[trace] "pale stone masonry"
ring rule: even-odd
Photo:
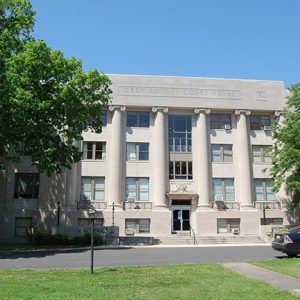
[[[112,211],[114,207],[114,222],[120,229],[120,235],[153,236],[169,236],[174,233],[194,231],[198,236],[227,235],[260,235],[261,224],[287,224],[292,220],[286,210],[287,199],[284,192],[274,195],[270,173],[262,171],[271,167],[267,146],[272,144],[271,127],[275,120],[283,117],[282,112],[286,101],[283,82],[274,81],[129,75],[109,75],[112,81],[113,98],[107,110],[102,133],[98,134],[88,131],[83,133],[84,142],[77,145],[84,151],[82,161],[64,173],[50,178],[43,174],[38,174],[30,163],[30,157],[24,155],[20,164],[13,164],[0,174],[0,241],[22,241],[27,226],[35,225],[50,231],[73,231],[88,224],[88,208],[91,203],[96,208],[98,222],[108,226],[112,224]]]

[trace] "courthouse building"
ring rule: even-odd
[[[103,115],[103,132],[99,134],[89,131],[83,133],[84,141],[80,144],[83,154],[82,161],[65,173],[49,178],[44,174],[40,174],[31,166],[30,157],[23,156],[21,163],[12,165],[0,174],[0,239],[6,241],[21,240],[27,226],[35,225],[50,231],[56,231],[58,227],[68,229],[89,225],[88,208],[91,203],[97,211],[97,222],[106,226],[114,225],[119,226],[120,236],[170,236],[175,233],[193,233],[197,236],[246,235],[259,235],[262,224],[288,224],[289,220],[286,209],[287,199],[283,191],[275,195],[269,170],[271,166],[271,154],[269,147],[273,143],[271,128],[274,122],[283,118],[282,112],[286,99],[283,82],[251,80],[127,75],[109,75],[112,81],[113,99]]]

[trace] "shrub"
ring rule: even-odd
[[[70,242],[71,244],[79,246],[87,246],[91,244],[91,233],[85,233],[85,234],[78,236],[74,237]],[[101,245],[103,244],[103,240],[102,236],[96,233],[94,233],[94,245]]]

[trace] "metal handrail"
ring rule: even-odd
[[[190,233],[193,238],[194,244],[195,245],[197,245],[198,244],[195,236],[195,232],[191,225],[190,226]]]

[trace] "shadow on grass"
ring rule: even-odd
[[[280,255],[282,256],[277,256],[274,258],[279,259],[299,259],[300,261],[300,256],[299,255],[295,257],[289,257],[286,255]]]
[[[81,248],[59,249],[49,249],[31,250],[23,251],[25,250],[15,251],[1,251],[0,254],[0,259],[8,259],[29,258],[38,258],[56,255],[59,254],[64,254],[81,253],[90,251],[90,248],[86,247],[85,248]],[[126,247],[104,248],[100,248],[94,247],[94,251],[118,250],[127,250],[132,248],[130,247]]]

